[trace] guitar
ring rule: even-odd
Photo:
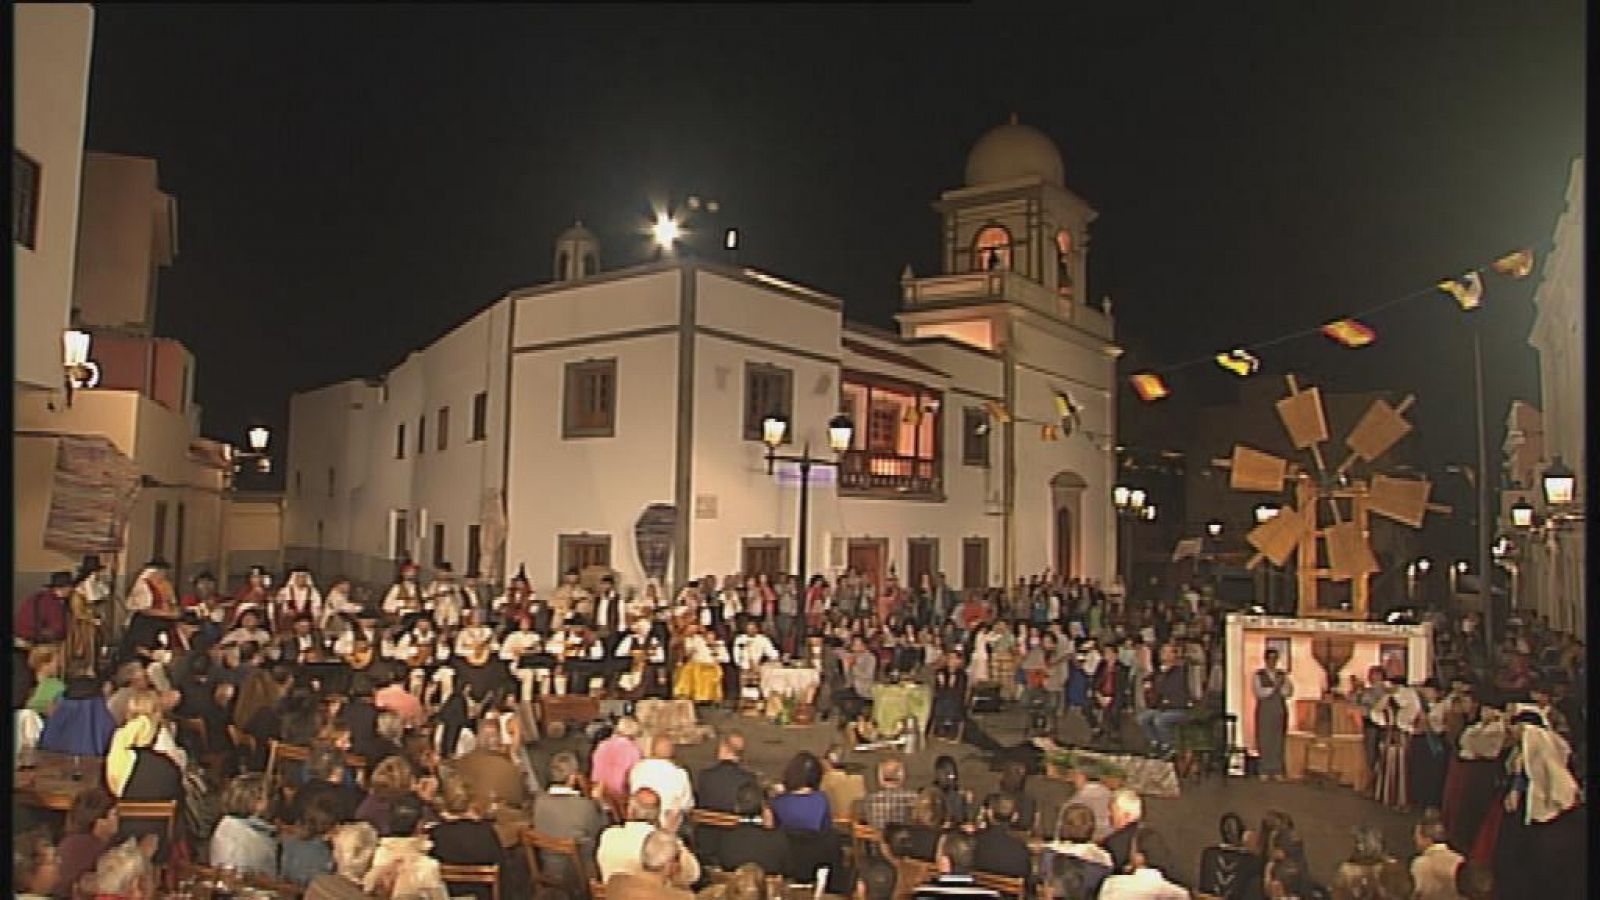
[[[376,656],[376,650],[370,641],[362,640],[353,641],[351,652],[342,657],[343,661],[354,670],[364,670],[370,667]]]

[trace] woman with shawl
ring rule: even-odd
[[[121,801],[146,802],[177,800],[180,806],[175,820],[182,822],[181,806],[186,792],[182,772],[173,760],[153,748],[160,728],[160,712],[154,703],[130,706],[130,718],[113,736],[105,764],[106,783],[111,793]],[[154,834],[165,838],[167,824],[159,820],[123,819],[118,834],[118,841]],[[157,859],[164,860],[170,848],[163,842]]]
[[[1508,728],[1503,800],[1491,807],[1470,858],[1492,863],[1498,884],[1522,886],[1522,896],[1551,900],[1584,896],[1583,878],[1572,876],[1571,867],[1584,861],[1585,826],[1582,818],[1581,789],[1570,771],[1570,747],[1537,711],[1524,709],[1515,713]]]

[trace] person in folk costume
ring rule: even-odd
[[[1413,804],[1420,808],[1439,808],[1442,804],[1444,781],[1448,759],[1445,745],[1447,725],[1446,721],[1447,705],[1443,700],[1437,679],[1429,678],[1418,688],[1419,706],[1408,763],[1410,781],[1409,788]]]
[[[69,674],[93,668],[97,661],[101,623],[101,606],[109,593],[100,577],[103,568],[97,555],[85,555],[74,580],[67,604],[69,614],[66,631],[65,655]]]
[[[150,648],[157,645],[159,635],[163,634],[178,614],[178,599],[169,578],[170,565],[158,558],[148,562],[135,581],[127,596],[126,605],[132,616],[123,644],[124,657],[132,658],[137,648]]]
[[[805,622],[804,636],[821,634],[824,627],[824,617],[830,605],[830,586],[822,574],[814,574],[811,578],[806,590],[802,610]]]
[[[446,634],[454,632],[460,623],[465,600],[460,584],[456,580],[452,564],[448,561],[439,563],[435,576],[424,591],[424,608],[430,612],[438,628]]]
[[[389,658],[399,661],[411,670],[412,692],[426,701],[431,684],[453,681],[453,673],[447,665],[450,655],[449,644],[436,629],[433,619],[424,613],[413,617],[411,622],[393,642],[387,654]],[[450,685],[445,685],[444,694],[450,694]]]
[[[494,616],[503,633],[514,625],[526,613],[530,611],[537,598],[526,573],[525,564],[519,564],[518,572],[508,581],[505,592],[495,599],[493,606]]]
[[[263,627],[264,611],[259,607],[250,605],[241,608],[238,612],[238,624],[220,639],[219,644],[223,646],[246,643],[254,643],[262,647],[270,646],[272,642],[272,633]]]
[[[882,589],[877,595],[875,609],[879,623],[885,623],[905,605],[904,593],[899,584],[896,576],[891,572],[885,580]]]
[[[490,610],[489,605],[492,599],[482,584],[482,573],[475,567],[469,567],[460,584],[464,615],[467,609],[478,609],[482,613],[478,621],[482,623],[488,623]]]
[[[780,660],[780,653],[768,635],[762,632],[758,623],[752,619],[745,622],[745,631],[734,640],[732,654],[733,672],[731,696],[736,703],[745,685],[759,685],[759,669],[765,663]]]
[[[327,636],[335,637],[350,627],[363,605],[352,596],[352,585],[350,579],[344,576],[338,576],[332,581],[324,598],[323,614],[316,627]]]
[[[485,612],[480,606],[468,605],[463,609],[464,622],[456,635],[451,655],[451,665],[455,669],[453,682],[462,686],[463,690],[470,688],[475,698],[483,699],[497,693],[506,680],[506,668],[494,662],[498,646],[493,628],[483,623]]]
[[[321,635],[316,630],[312,614],[308,612],[300,612],[295,615],[286,634],[279,638],[275,645],[277,659],[282,662],[299,665],[304,663],[320,661],[327,650]]]
[[[534,630],[532,616],[524,611],[511,624],[512,630],[504,633],[500,641],[499,657],[505,663],[514,679],[521,686],[519,695],[523,703],[531,703],[535,697],[534,688],[536,670],[544,654],[544,637]],[[553,661],[547,661],[543,667],[547,670],[553,667]]]
[[[678,668],[673,691],[675,697],[686,697],[697,703],[720,703],[723,698],[722,670],[698,622],[691,622],[687,627],[683,640],[683,660]]]
[[[745,605],[744,593],[737,575],[730,575],[724,581],[718,596],[724,632],[733,635],[743,632],[742,624]]]
[[[249,570],[246,582],[234,596],[232,606],[231,615],[227,617],[230,622],[236,622],[240,611],[246,607],[253,606],[260,610],[266,610],[271,598],[270,591],[271,580],[264,566],[252,565]]]
[[[1278,668],[1279,652],[1276,647],[1269,647],[1264,653],[1264,665],[1255,672],[1252,678],[1252,691],[1256,699],[1255,732],[1259,754],[1258,773],[1262,781],[1283,780],[1285,769],[1285,747],[1288,724],[1288,699],[1293,696],[1293,684],[1284,671]]]
[[[621,631],[624,625],[625,601],[616,588],[615,577],[609,573],[600,578],[599,593],[594,597],[592,623],[595,629],[602,637],[609,638]]]
[[[564,625],[569,617],[577,613],[580,607],[585,606],[591,598],[589,593],[579,582],[579,571],[575,568],[570,568],[563,574],[563,581],[552,594],[550,601],[552,625],[558,627]]]
[[[413,561],[406,560],[401,563],[397,581],[389,587],[382,602],[382,611],[387,616],[398,617],[406,613],[413,613],[422,611],[422,591],[417,582],[418,567]]]
[[[297,565],[289,570],[287,581],[279,590],[274,599],[274,616],[275,630],[286,630],[302,614],[310,615],[313,624],[322,619],[324,610],[324,599],[314,583],[308,568]]]
[[[1585,835],[1582,788],[1572,774],[1570,746],[1536,709],[1512,706],[1505,735],[1503,795],[1484,822],[1470,859],[1492,863],[1497,884],[1517,889],[1505,891],[1500,896],[1561,900],[1585,896],[1584,879],[1579,871],[1575,877],[1571,866],[1583,864]]]
[[[1414,690],[1405,685],[1403,677],[1391,674],[1385,684],[1385,696],[1369,714],[1380,731],[1379,763],[1374,784],[1374,793],[1377,801],[1404,812],[1410,805],[1409,760],[1411,739],[1421,710],[1421,701]]]

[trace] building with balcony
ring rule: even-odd
[[[831,576],[849,566],[878,581],[944,571],[952,586],[994,586],[1046,570],[1109,582],[1116,560],[1108,490],[1113,471],[1114,348],[1110,316],[1082,301],[1091,210],[1063,186],[1061,155],[1039,131],[1012,122],[984,135],[968,157],[967,185],[942,196],[944,273],[903,279],[897,331],[848,323],[839,299],[754,269],[683,257],[606,271],[594,237],[578,225],[557,240],[554,283],[510,292],[380,377],[346,381],[297,395],[291,401],[285,509],[289,560],[370,582],[387,582],[402,555],[428,569],[446,561],[497,582],[524,564],[536,585],[548,586],[569,566],[608,565],[634,585],[646,578],[634,531],[647,507],[672,508],[670,584],[702,576],[794,570],[804,539],[809,568]],[[762,422],[775,414],[791,423],[781,454],[810,451],[832,462],[827,426],[841,412],[854,423],[852,442],[831,465],[811,469],[807,534],[798,534],[799,472],[788,463],[768,474]]]
[[[25,597],[49,571],[74,568],[83,554],[98,553],[123,587],[145,562],[158,556],[172,563],[174,578],[186,580],[202,570],[217,571],[221,561],[229,481],[232,471],[231,448],[200,436],[201,409],[194,402],[195,359],[180,342],[155,336],[154,315],[159,270],[173,262],[177,251],[175,199],[160,190],[156,160],[92,152],[84,155],[76,245],[72,265],[70,317],[57,324],[47,343],[59,354],[67,324],[88,335],[94,384],[19,393],[15,408],[14,484],[17,496],[14,589]],[[60,381],[63,362],[57,357],[54,373]],[[24,295],[21,307],[35,301]]]
[[[1547,618],[1553,627],[1581,635],[1586,629],[1586,478],[1585,431],[1584,157],[1572,163],[1564,211],[1556,224],[1551,252],[1545,260],[1534,298],[1536,317],[1528,340],[1539,354],[1540,394],[1538,408],[1516,400],[1509,414],[1505,466],[1506,489],[1501,492],[1501,534],[1511,535],[1516,549],[1505,562],[1514,572],[1513,602],[1517,608]],[[1551,505],[1544,489],[1544,475],[1558,460],[1577,475],[1570,503]],[[1518,528],[1509,511],[1521,501],[1535,507],[1536,518],[1532,528]]]

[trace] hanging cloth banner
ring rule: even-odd
[[[68,554],[116,554],[122,550],[126,524],[141,485],[141,477],[136,465],[105,437],[58,436],[57,459],[43,544],[49,549]]]
[[[1493,269],[1496,273],[1506,277],[1519,280],[1531,273],[1534,263],[1534,258],[1531,252],[1524,249],[1505,255],[1494,262]]]
[[[673,548],[673,538],[677,522],[677,510],[673,504],[650,504],[641,514],[635,526],[636,549],[642,568],[648,578],[664,583]]]
[[[1477,308],[1481,303],[1483,288],[1481,277],[1477,271],[1469,271],[1458,280],[1447,280],[1439,282],[1438,287],[1453,296],[1462,310],[1469,311]]]
[[[1321,330],[1324,335],[1347,347],[1354,348],[1362,347],[1372,343],[1375,339],[1375,332],[1368,326],[1357,320],[1347,318],[1328,323],[1322,326]]]
[[[1165,398],[1170,393],[1163,379],[1157,374],[1149,372],[1132,375],[1130,381],[1141,399],[1147,402],[1151,402]]]

